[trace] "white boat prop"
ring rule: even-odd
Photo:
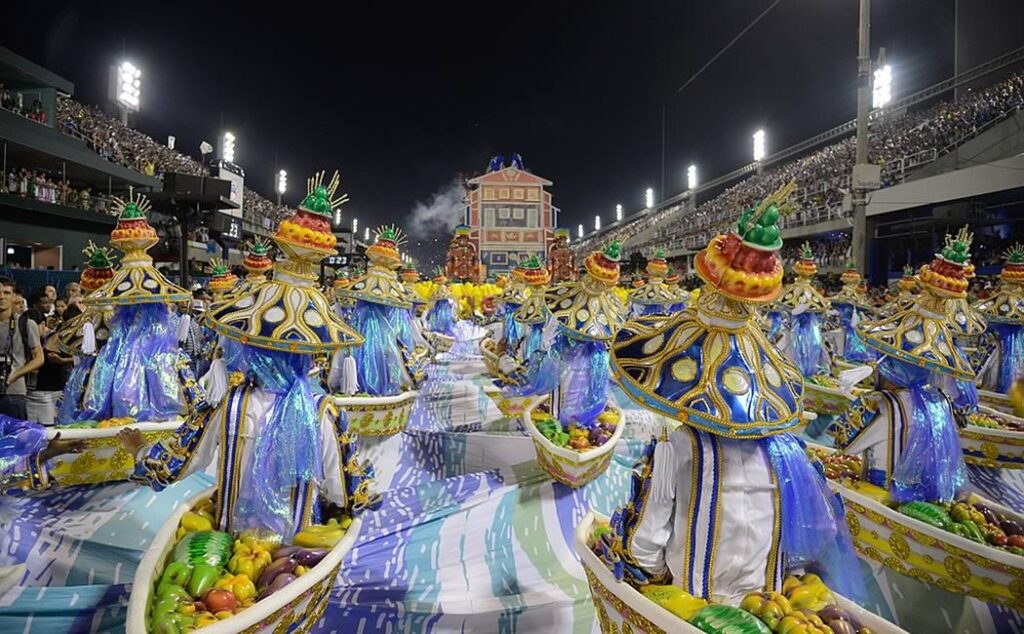
[[[49,474],[62,486],[99,484],[127,480],[134,468],[134,458],[116,437],[124,427],[131,427],[142,432],[148,444],[171,437],[182,423],[181,419],[166,422],[131,422],[125,425],[104,427],[65,427],[59,426],[47,428],[47,436],[51,438],[59,432],[63,440],[82,440],[84,445],[79,453],[56,456],[48,462]]]
[[[291,634],[309,632],[319,620],[327,606],[330,594],[344,557],[354,544],[360,529],[361,519],[355,518],[342,538],[318,564],[283,588],[235,615],[200,629],[204,634],[266,633],[287,632]],[[126,628],[127,634],[146,634],[151,631],[148,626],[148,613],[150,598],[163,572],[166,560],[177,542],[176,534],[182,515],[216,493],[215,487],[210,487],[182,504],[164,523],[140,561],[129,598]]]
[[[519,417],[540,397],[536,396],[509,396],[504,394],[500,388],[494,385],[485,385],[483,388],[484,393],[496,404],[503,416],[510,417]]]
[[[1024,431],[1016,431],[1004,428],[991,428],[969,423],[965,428],[959,429],[960,442],[966,463],[990,468],[1009,469],[1024,469]],[[984,405],[979,405],[979,413],[999,420],[1019,424],[1024,430],[1024,419],[1003,412]]]
[[[391,396],[375,396],[365,395],[345,396],[339,395],[331,397],[339,409],[347,413],[349,433],[367,436],[388,436],[403,432],[407,426],[418,391],[410,390]]]
[[[979,401],[984,404],[994,409],[1007,413],[1013,413],[1013,407],[1008,396],[1000,393],[982,389],[978,389]]]
[[[604,444],[598,447],[582,451],[560,447],[553,443],[540,432],[532,418],[533,413],[537,407],[546,402],[551,396],[545,395],[532,402],[522,414],[523,423],[530,435],[534,445],[538,464],[555,480],[573,488],[578,488],[595,479],[607,469],[613,456],[615,447],[623,434],[626,424],[620,408],[609,402],[606,407],[619,412],[619,421],[614,432]]]
[[[961,594],[1014,609],[1024,609],[1024,557],[947,531],[903,514],[859,491],[850,483],[828,480],[829,487],[842,497],[847,511],[847,519],[855,548],[862,558],[881,564],[899,573],[956,594]],[[1024,516],[976,494],[972,494],[967,502],[982,504],[997,513],[1019,523],[1024,522]],[[811,445],[827,453],[834,453],[833,449]]]
[[[647,598],[627,583],[616,580],[614,576],[588,546],[587,541],[593,530],[593,524],[601,517],[590,510],[575,530],[574,548],[583,566],[591,592],[601,632],[605,634],[619,634],[625,632],[652,634],[676,633],[683,634],[702,634],[702,631]],[[904,630],[836,593],[837,604],[861,621],[862,625],[876,634],[906,634]]]

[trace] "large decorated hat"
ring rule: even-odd
[[[533,289],[530,295],[520,307],[513,313],[513,318],[520,323],[531,324],[546,322],[548,313],[545,301],[545,294],[542,289],[550,279],[550,274],[542,265],[537,255],[533,255],[522,265],[526,271],[527,282]]]
[[[243,344],[266,349],[308,354],[324,352],[361,344],[364,339],[334,313],[324,295],[316,286],[319,262],[327,248],[318,246],[311,241],[303,242],[299,239],[304,235],[291,231],[287,235],[279,229],[273,238],[285,257],[274,264],[274,278],[244,294],[236,295],[207,312],[208,322],[218,333]],[[308,182],[309,195],[302,202],[303,208],[317,210],[332,209],[330,199],[337,187],[336,174],[329,187],[322,186],[322,172]],[[295,221],[301,210],[287,221],[294,227],[302,226]]]
[[[863,310],[874,310],[868,301],[860,287],[862,277],[856,268],[855,262],[852,258],[847,261],[847,268],[840,276],[843,286],[837,293],[830,298],[832,304],[837,305],[850,305]]]
[[[695,306],[672,317],[654,316],[631,320],[620,329],[612,346],[611,363],[614,376],[629,397],[648,409],[710,433],[731,438],[756,439],[790,430],[800,423],[804,381],[798,369],[779,354],[754,321],[755,306],[714,289],[709,283],[697,299]]]
[[[123,252],[120,269],[102,286],[85,297],[83,303],[88,307],[102,307],[131,305],[147,303],[170,303],[191,300],[191,293],[167,280],[153,265],[152,257],[146,252],[159,241],[155,231],[147,222],[145,214],[149,207],[149,201],[141,194],[133,194],[127,201],[113,197],[113,208],[118,214],[118,222],[111,234],[111,244]]]
[[[975,304],[974,308],[990,322],[1014,325],[1024,325],[1024,244],[1017,243],[1008,249],[1004,254],[1004,264],[1000,275],[1001,281],[999,289],[994,295]]]
[[[526,261],[524,259],[514,267],[510,273],[507,283],[502,287],[502,291],[497,300],[502,303],[520,305],[524,303],[527,299],[526,288],[528,276],[528,272],[524,265]]]
[[[212,258],[210,262],[211,264],[211,279],[208,285],[209,290],[216,295],[222,295],[234,289],[238,282],[237,276],[232,273],[226,262],[219,258]]]
[[[675,286],[679,284],[681,280],[680,274],[676,271],[673,268],[669,267],[664,279],[666,284],[671,286]]]
[[[568,241],[570,237],[570,233],[569,229],[565,228],[556,228],[553,233],[556,240],[563,239]]]
[[[85,266],[80,279],[80,286],[87,294],[99,288],[114,277],[114,267],[109,248],[97,246],[90,240],[83,252],[87,259]]]
[[[967,298],[958,298],[947,301],[947,309],[949,316],[949,320],[956,336],[967,337],[974,337],[983,334],[987,328],[985,317],[970,304]]]
[[[840,280],[844,286],[856,288],[861,283],[862,277],[856,267],[856,262],[852,258],[847,260],[846,269],[840,276]]]
[[[669,272],[669,268],[665,260],[663,251],[658,250],[653,257],[649,260],[646,268],[650,278],[647,282],[636,288],[630,295],[630,300],[635,304],[647,306],[651,305],[660,306],[666,306],[679,302],[679,294],[665,282],[665,275]]]
[[[428,301],[431,302],[453,298],[451,290],[448,286],[448,279],[445,274],[445,270],[441,267],[437,267],[431,282],[435,283]]]
[[[462,236],[469,237],[471,233],[471,226],[464,224],[459,224],[454,228],[453,232],[456,237],[460,237]]]
[[[334,255],[337,241],[331,230],[335,209],[348,201],[347,195],[334,196],[341,181],[338,172],[334,172],[331,180],[324,185],[325,172],[321,171],[307,180],[307,195],[301,202],[296,213],[281,222],[273,239],[282,251],[294,259],[319,262],[325,256]]]
[[[907,363],[962,380],[971,380],[974,376],[974,370],[955,345],[954,338],[960,332],[950,327],[949,300],[966,296],[966,281],[963,276],[969,257],[971,238],[965,227],[955,237],[947,235],[945,249],[928,265],[922,266],[919,276],[923,290],[910,308],[876,321],[862,322],[857,325],[858,332],[868,345],[882,353]]]
[[[615,240],[602,251],[595,251],[586,258],[586,274],[575,283],[561,285],[549,290],[545,299],[548,310],[559,323],[568,336],[578,339],[604,341],[611,339],[624,320],[624,313],[621,301],[615,296],[614,291],[619,276],[618,265],[621,254],[621,244]]]
[[[831,307],[830,301],[819,292],[812,284],[812,278],[817,272],[812,249],[808,241],[801,246],[801,256],[793,268],[797,276],[793,283],[786,287],[777,303],[790,311],[804,305],[806,312],[813,313],[827,312]]]
[[[699,277],[713,288],[733,299],[746,302],[763,303],[774,301],[780,295],[783,272],[783,268],[777,254],[782,244],[778,221],[781,215],[789,211],[788,197],[795,188],[795,183],[789,183],[762,201],[758,207],[746,210],[742,215],[734,230],[714,237],[708,245],[695,257],[695,268]]]
[[[399,279],[396,270],[402,261],[398,248],[404,241],[401,231],[396,226],[380,227],[376,232],[376,242],[367,249],[367,255],[371,261],[365,275],[357,279],[346,289],[337,291],[357,300],[401,308],[411,308],[414,298],[413,293],[405,287]]]
[[[399,270],[399,276],[404,284],[414,284],[420,281],[420,275],[414,264],[411,264],[406,267]]]

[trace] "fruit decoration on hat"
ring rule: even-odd
[[[414,294],[400,282],[396,270],[402,265],[402,257],[399,248],[405,241],[405,237],[398,227],[393,225],[379,227],[375,232],[375,242],[366,249],[369,264],[366,274],[358,278],[346,289],[341,292],[353,299],[400,308],[409,308],[413,305]]]
[[[403,283],[407,285],[415,284],[420,281],[420,275],[414,264],[409,264],[408,266],[400,270],[399,274]]]
[[[376,236],[375,242],[366,249],[367,257],[375,264],[393,269],[401,268],[402,262],[399,247],[407,241],[398,227],[392,225],[379,227],[375,232]]]
[[[646,267],[646,271],[651,278],[664,278],[668,272],[669,268],[666,260],[664,251],[661,249],[657,249],[651,259],[649,259]]]
[[[331,230],[335,210],[349,200],[346,194],[334,197],[341,180],[336,170],[330,181],[324,185],[325,172],[321,171],[307,180],[307,194],[294,214],[280,223],[274,239],[282,249],[296,256],[301,256],[305,259],[334,254],[337,241]]]
[[[969,249],[974,236],[964,226],[954,237],[947,234],[945,247],[935,257],[930,264],[923,265],[920,270],[918,278],[924,290],[948,298],[961,298],[966,297],[968,287],[967,270],[970,256]]]
[[[115,209],[120,208],[117,225],[111,233],[111,244],[125,252],[132,250],[144,249],[155,244],[158,239],[155,229],[149,225],[145,215],[150,209],[150,202],[142,195],[136,196],[132,195],[126,202],[114,197]],[[151,240],[154,242],[145,246],[135,246]]]
[[[667,312],[672,305],[680,301],[680,294],[666,283],[665,277],[669,269],[663,250],[657,249],[645,267],[650,279],[645,284],[643,280],[630,295],[630,300],[640,308],[634,310],[648,313]]]
[[[606,246],[603,250],[591,252],[585,259],[584,266],[587,272],[595,279],[609,286],[614,286],[618,283],[620,276],[621,242],[615,240]]]
[[[81,288],[87,293],[99,288],[114,277],[114,266],[109,248],[97,246],[90,240],[83,251],[87,259],[80,281]]]
[[[855,260],[849,258],[846,264],[846,270],[839,276],[843,286],[841,290],[831,297],[831,302],[835,305],[839,305],[848,304],[864,310],[872,310],[873,308],[868,302],[861,287],[862,277],[857,270]]]
[[[846,269],[840,276],[840,280],[844,286],[856,287],[860,284],[862,277],[856,267],[856,262],[851,258],[846,261]]]
[[[232,273],[226,262],[219,258],[212,258],[210,262],[211,266],[211,279],[208,285],[209,290],[216,295],[220,295],[233,289],[238,282],[237,276]]]
[[[541,287],[546,286],[550,278],[550,274],[542,265],[537,254],[533,254],[520,264],[517,268],[524,282],[531,287]]]
[[[918,289],[918,283],[916,275],[916,270],[908,264],[904,267],[902,277],[897,283],[899,290],[909,293],[915,293]]]
[[[273,268],[273,261],[269,254],[270,244],[265,238],[259,236],[245,245],[245,257],[243,261],[243,266],[250,276],[255,275],[262,276]]]
[[[791,182],[762,201],[760,205],[744,212],[734,230],[714,237],[709,245],[696,256],[695,265],[698,276],[712,287],[730,298],[745,302],[766,303],[774,300],[780,295],[783,267],[776,254],[782,243],[778,221],[781,216],[790,213],[792,206],[786,201],[796,187],[795,182]]]
[[[802,277],[812,277],[816,275],[818,271],[814,257],[813,251],[809,241],[805,241],[801,246],[801,255],[797,262],[794,264],[793,269],[796,274]]]

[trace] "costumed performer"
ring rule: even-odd
[[[989,324],[989,338],[994,339],[995,345],[991,346],[992,351],[979,371],[980,388],[1001,394],[1008,394],[1015,379],[1024,378],[1024,244],[1017,243],[1004,252],[1004,264],[1000,274],[1000,283],[998,291],[990,297],[975,304],[974,308],[986,318]]]
[[[795,281],[784,289],[778,303],[789,311],[789,327],[784,330],[778,344],[780,351],[798,367],[805,378],[823,374],[829,376],[831,361],[823,338],[822,317],[831,307],[830,302],[813,286],[812,281],[817,272],[814,255],[809,242],[805,242],[801,248],[801,258],[794,264],[793,269],[796,275]]]
[[[659,314],[668,314],[674,304],[678,303],[678,297],[665,282],[665,277],[669,271],[663,250],[658,249],[646,265],[648,280],[641,286],[635,289],[629,296],[631,308],[630,313],[632,317]]]

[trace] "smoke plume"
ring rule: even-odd
[[[409,235],[414,239],[419,239],[450,234],[456,225],[460,224],[464,218],[465,206],[463,200],[463,193],[462,182],[460,178],[455,178],[431,195],[427,202],[417,201],[405,224]]]

